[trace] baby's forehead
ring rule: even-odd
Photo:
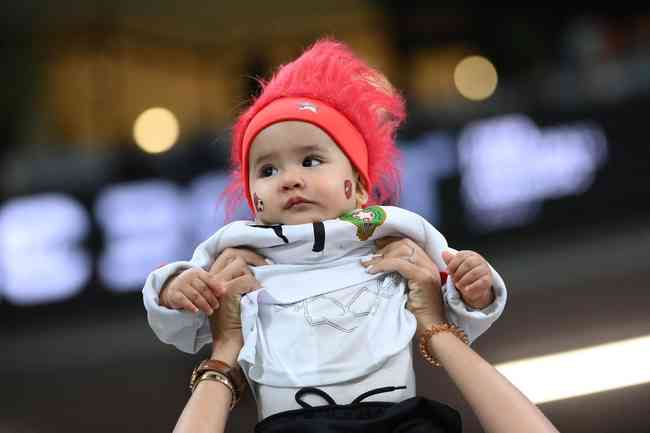
[[[274,123],[266,127],[259,132],[252,143],[253,147],[257,143],[269,141],[281,140],[293,143],[313,142],[318,143],[330,143],[335,144],[327,132],[318,126],[309,122],[288,120]]]
[[[252,148],[251,156],[255,159],[265,158],[271,156],[280,156],[300,154],[312,152],[326,152],[331,149],[326,146],[316,143],[305,142],[299,143],[291,142],[287,142],[280,145],[274,145],[273,143],[266,145],[259,145],[256,149]]]
[[[314,151],[327,152],[337,152],[338,146],[327,133],[317,126],[306,122],[296,121],[285,121],[268,126],[259,133],[252,142],[250,154],[253,163],[259,159],[272,155],[284,155]]]

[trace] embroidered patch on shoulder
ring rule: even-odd
[[[358,209],[347,213],[338,218],[340,219],[349,222],[357,226],[357,235],[360,240],[364,241],[369,239],[372,235],[377,227],[383,224],[386,218],[386,213],[381,206],[372,206],[364,209]]]

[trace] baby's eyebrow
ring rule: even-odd
[[[309,144],[311,145],[297,146],[293,150],[294,152],[302,154],[313,152],[324,152],[323,147],[317,144]],[[266,160],[271,159],[280,152],[276,151],[269,151],[271,152],[264,153],[258,156],[253,162],[253,166],[257,166],[262,162]]]
[[[263,161],[264,161],[273,157],[276,152],[269,152],[258,156],[253,162],[253,166],[257,166],[258,165]]]

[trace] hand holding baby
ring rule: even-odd
[[[250,250],[243,248],[226,248],[212,265],[209,272],[218,282],[220,288],[219,297],[221,304],[215,314],[210,317],[210,323],[214,341],[234,339],[241,339],[240,303],[242,295],[262,287],[250,269],[249,265],[260,266],[268,264],[264,258]]]
[[[446,321],[442,303],[440,274],[436,265],[419,245],[411,240],[391,237],[387,237],[376,241],[377,255],[368,261],[362,261],[362,265],[366,267],[369,273],[388,272],[397,272],[407,280],[409,289],[407,307],[416,317],[418,334],[434,324],[442,323]]]

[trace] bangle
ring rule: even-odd
[[[469,341],[467,336],[464,331],[453,324],[445,323],[433,325],[426,329],[421,336],[419,342],[419,350],[423,358],[431,365],[437,367],[442,365],[432,357],[428,350],[427,343],[433,335],[443,332],[451,332],[462,341],[469,346]]]
[[[215,380],[221,382],[231,390],[232,394],[231,409],[238,402],[245,389],[246,381],[240,366],[232,367],[223,361],[208,359],[203,361],[194,369],[190,382],[190,390],[193,392],[199,382],[204,379],[211,380]],[[207,373],[214,373],[217,375],[211,375]],[[219,380],[220,377],[225,380]]]
[[[226,386],[230,391],[231,395],[231,399],[230,410],[234,408],[238,401],[238,397],[234,387],[230,381],[223,373],[217,371],[209,370],[201,374],[199,378],[193,383],[192,394],[200,382],[207,380],[219,382]]]

